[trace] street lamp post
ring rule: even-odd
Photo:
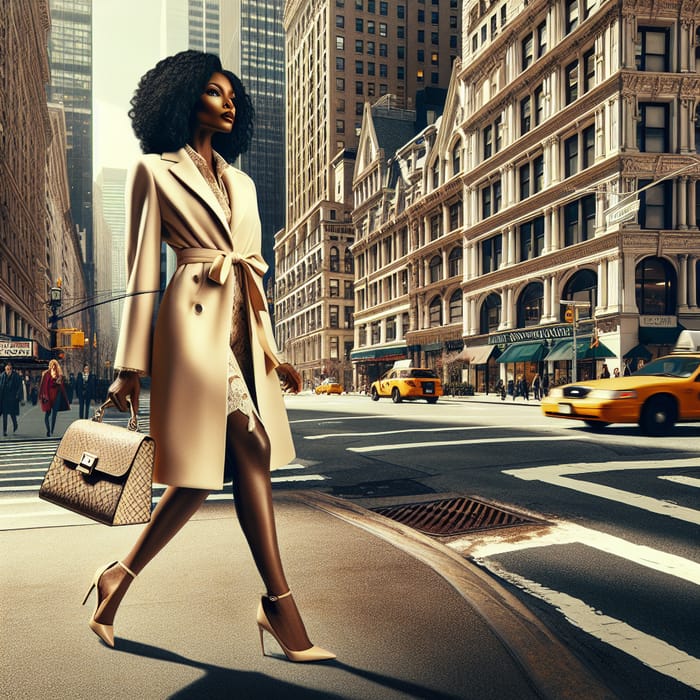
[[[59,322],[58,312],[62,303],[62,293],[61,280],[59,279],[56,286],[51,287],[49,295],[49,304],[51,311],[51,315],[49,319],[50,329],[50,341],[52,358],[54,355],[57,342],[58,320]]]
[[[572,369],[571,380],[574,384],[577,380],[577,337],[578,315],[578,309],[583,308],[590,309],[590,302],[569,300],[559,300],[560,305],[566,305],[567,307],[571,307],[573,317],[570,322],[572,323]]]

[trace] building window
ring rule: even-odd
[[[343,78],[336,78],[336,89],[341,92],[345,90],[345,79]]]
[[[380,64],[379,68],[380,70],[380,77],[385,78],[388,76],[388,71],[387,64]],[[380,90],[381,92],[381,88],[380,86]],[[381,93],[384,94],[386,93]]]
[[[375,42],[373,41],[367,41],[367,45],[366,46],[368,55],[375,55]]]
[[[519,168],[519,182],[520,200],[523,200],[529,197],[531,193],[531,182],[530,163],[527,163]]]
[[[564,145],[564,171],[565,177],[570,177],[578,172],[578,141],[579,137],[576,133],[575,135],[565,140]]]
[[[329,327],[334,328],[339,328],[339,305],[329,305]]]
[[[449,300],[449,323],[455,323],[462,322],[463,318],[463,311],[462,292],[458,288],[451,296]]]
[[[361,81],[356,81],[355,85],[356,85],[355,91],[356,95],[363,95],[364,91],[364,83]]]
[[[495,143],[494,141],[495,152],[499,152],[502,147],[502,135],[503,131],[502,126],[502,119],[499,115],[494,121],[494,125]]]
[[[491,191],[490,186],[487,186],[482,189],[482,219],[485,219],[491,216]]]
[[[394,341],[397,337],[396,332],[397,328],[396,323],[396,317],[391,317],[386,319],[386,341]]]
[[[538,126],[543,123],[544,119],[544,103],[545,105],[543,88],[541,85],[536,88],[534,92],[535,118],[535,125]]]
[[[641,103],[639,107],[640,117],[637,127],[637,144],[640,151],[660,153],[668,152],[669,148],[669,104],[659,104]]]
[[[342,36],[337,36],[336,39],[336,49],[340,51],[344,50],[345,38]]]
[[[383,37],[387,37],[387,24],[385,23],[380,22],[379,25],[379,35]]]
[[[597,274],[591,270],[585,269],[575,272],[566,284],[561,299],[573,301],[586,302],[589,304],[588,308],[582,306],[577,311],[577,315],[580,320],[592,318],[596,303],[597,293]],[[565,321],[566,306],[560,305],[560,321]]]
[[[340,293],[339,280],[337,279],[329,279],[329,297],[339,297]]]
[[[527,327],[539,324],[542,315],[543,307],[543,286],[541,282],[532,282],[525,287],[518,300],[517,307],[517,321],[518,327]]]
[[[672,225],[672,214],[673,198],[672,181],[666,180],[640,192],[640,207],[638,217],[640,227],[646,229],[670,229]],[[651,184],[652,180],[639,180],[637,189],[641,189]]]
[[[635,48],[635,54],[636,68],[641,71],[668,72],[670,68],[669,30],[665,29],[645,27],[639,27],[637,35],[637,42]]]
[[[436,296],[430,302],[428,311],[429,319],[429,327],[439,327],[443,325],[442,314],[442,301],[440,296]]]
[[[524,71],[533,63],[534,59],[533,39],[533,35],[529,34],[522,42],[521,47],[521,70]]]
[[[536,32],[537,38],[537,59],[543,56],[547,49],[546,21],[545,21],[538,25]]]
[[[345,25],[344,20],[344,16],[342,15],[336,15],[336,27],[340,28],[344,28]]]
[[[450,231],[454,231],[462,225],[462,204],[461,200],[451,204],[449,207],[449,217]]]
[[[595,128],[593,124],[582,131],[582,166],[584,169],[593,165],[595,158]]]
[[[353,282],[350,280],[344,280],[344,298],[348,300],[354,299]]]
[[[482,192],[482,218],[486,218],[496,213],[500,210],[502,197],[501,182],[502,181],[498,180],[485,186]]]
[[[367,20],[367,33],[370,34],[374,35],[376,32],[375,26],[375,22],[371,20]]]
[[[344,263],[344,273],[353,273],[354,269],[354,261],[353,256],[349,248],[345,250]]]
[[[440,228],[440,223],[441,219],[440,215],[434,215],[430,217],[430,240],[432,241],[436,240],[440,237],[441,233]]]
[[[462,276],[462,269],[463,251],[461,246],[457,246],[451,250],[448,259],[448,276],[451,277]]]
[[[401,39],[405,39],[405,28],[403,25],[399,25],[398,27],[397,25],[397,38]]]
[[[356,26],[355,28],[357,33],[363,33],[364,29],[363,23],[363,19],[359,18],[358,17],[355,21]]]
[[[405,19],[406,14],[405,11],[405,6],[403,5],[398,5],[397,8],[397,18],[400,19]]]
[[[493,150],[493,126],[489,125],[484,128],[483,133],[484,159],[485,160],[491,157]]]
[[[544,159],[542,154],[532,161],[533,167],[533,192],[536,193],[541,191],[544,186]]]
[[[433,283],[443,280],[443,270],[442,255],[436,255],[431,258],[429,265],[429,272],[430,282]]]
[[[405,78],[405,67],[403,66],[397,66],[397,80],[403,81]]]
[[[486,274],[498,270],[502,262],[502,234],[498,234],[483,241],[481,245],[482,249],[482,274]]]
[[[525,223],[519,226],[520,249],[520,262],[527,260],[533,259],[542,255],[544,248],[544,217],[540,216],[529,222]]]
[[[332,272],[340,272],[339,255],[339,250],[335,245],[330,248],[329,260],[330,270]]]
[[[528,95],[520,101],[520,132],[522,136],[531,130],[531,97]]]
[[[494,332],[499,328],[501,321],[501,296],[495,293],[491,293],[487,297],[481,307],[480,316],[480,333],[483,334]]]
[[[344,133],[345,128],[345,124],[344,120],[340,119],[336,119],[336,133]]]
[[[345,67],[345,59],[342,57],[336,57],[335,61],[336,65],[336,69],[340,71],[344,71]]]
[[[635,277],[636,301],[639,313],[645,315],[674,315],[676,311],[676,273],[669,261],[658,257],[647,257],[637,265]]]
[[[362,75],[364,72],[364,65],[363,61],[356,61],[355,64],[355,73],[358,75]]]
[[[579,82],[578,75],[578,60],[576,60],[566,66],[565,71],[565,104],[570,104],[578,98],[578,86]]]
[[[329,345],[330,359],[339,359],[339,340],[338,336],[331,336],[329,340]]]
[[[397,46],[397,58],[400,59],[405,59],[405,46]]]
[[[573,245],[593,238],[595,226],[595,195],[588,195],[580,199],[569,203],[564,208],[564,240],[565,246]]]
[[[457,141],[452,150],[452,156],[451,160],[452,166],[452,174],[455,175],[459,173],[461,169],[461,141]]]
[[[439,161],[440,160],[436,159],[433,164],[431,169],[432,185],[433,190],[438,188],[440,183],[439,174],[440,176],[439,165]]]
[[[579,22],[579,13],[578,0],[566,0],[565,11],[565,34],[568,34],[575,30]]]
[[[355,52],[358,53],[362,54],[363,52],[364,45],[363,44],[363,40],[356,40],[355,43]]]

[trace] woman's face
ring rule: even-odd
[[[235,94],[229,79],[221,73],[215,72],[211,77],[195,108],[196,127],[209,131],[227,133],[232,131],[235,120],[235,108],[234,104]]]

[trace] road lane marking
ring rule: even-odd
[[[493,430],[495,426],[485,425],[477,426],[461,426],[396,430],[368,432],[340,433],[333,433],[310,436],[303,436],[307,440],[316,440],[330,438],[357,437],[367,437],[374,436],[423,433],[448,432],[454,432],[478,430]],[[527,428],[551,428],[551,425],[531,425]]]
[[[421,449],[435,447],[469,445],[488,444],[492,445],[496,444],[500,445],[505,443],[530,442],[572,441],[571,435],[564,436],[553,436],[549,437],[537,436],[518,437],[512,438],[500,437],[485,439],[421,442],[408,444],[404,443],[374,446],[356,447],[351,447],[345,448],[349,451],[360,453],[383,452],[383,451],[402,450]],[[572,440],[586,439],[592,439],[584,436],[577,436]]]
[[[502,535],[496,534],[484,537],[477,545],[473,546],[474,538],[467,537],[451,541],[448,546],[460,552],[466,551],[474,560],[480,560],[504,553],[521,551],[532,548],[561,545],[580,544],[593,548],[659,572],[700,586],[700,563],[670,553],[634,543],[606,533],[569,522],[559,522],[546,534],[532,533],[517,541],[499,540]]]
[[[563,475],[581,475],[617,471],[683,469],[700,466],[700,458],[680,460],[671,460],[661,463],[657,461],[637,462],[616,462],[596,464],[584,463],[504,470],[503,473],[524,480],[535,480],[611,501],[634,507],[694,524],[700,525],[700,511],[651,497],[583,480],[570,478]]]
[[[691,477],[682,476],[666,475],[657,477],[660,479],[669,481],[675,483],[696,488],[700,488],[700,479],[695,478]]]
[[[378,418],[384,418],[388,420],[405,420],[404,417],[398,416],[365,415],[361,416],[345,416],[323,419],[319,418],[307,419],[290,420],[289,424],[312,423],[316,423],[320,424],[329,423],[335,423],[348,420],[375,420]]]
[[[584,601],[544,586],[519,575],[508,571],[493,563],[484,564],[490,571],[531,595],[547,603],[560,613],[572,624],[601,641],[631,656],[657,672],[670,677],[694,689],[700,690],[700,660],[673,646],[593,608]]]

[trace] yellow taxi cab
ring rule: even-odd
[[[370,388],[370,395],[372,400],[377,401],[381,397],[390,397],[395,404],[405,400],[426,399],[428,403],[435,404],[443,393],[441,382],[434,370],[425,368],[403,367],[394,367],[373,383]]]
[[[327,378],[320,384],[315,388],[315,394],[337,394],[339,395],[343,393],[343,385],[338,382],[336,378]]]
[[[638,423],[643,433],[654,436],[669,434],[676,422],[700,421],[700,352],[689,353],[683,352],[661,357],[647,364],[629,376],[578,382],[552,388],[541,404],[542,411],[546,416],[582,421],[593,429],[602,429],[610,423]]]

